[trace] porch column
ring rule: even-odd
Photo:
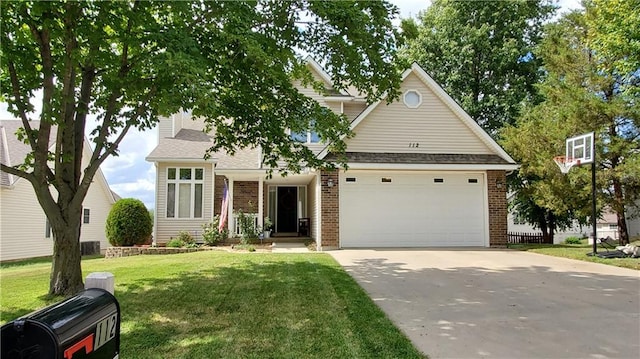
[[[258,227],[264,229],[263,224],[264,226],[263,220],[264,222],[264,213],[263,209],[264,205],[264,178],[260,175],[258,182]]]
[[[235,229],[235,224],[233,208],[234,190],[234,182],[233,178],[228,176],[228,194],[229,198],[228,205],[229,205],[227,215],[228,220],[229,238],[234,237],[236,232]]]

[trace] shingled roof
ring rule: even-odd
[[[498,164],[511,164],[498,155],[484,154],[439,154],[417,153],[370,153],[348,152],[344,154],[348,163],[375,163],[398,164]],[[331,161],[337,161],[339,157],[334,154],[329,154],[325,159]]]
[[[158,145],[147,157],[147,161],[159,161],[186,160],[203,161],[206,151],[213,146],[213,136],[205,133],[203,131],[191,129],[181,129],[174,138],[160,138]],[[239,149],[232,157],[223,151],[215,153],[211,156],[217,163],[216,168],[221,169],[255,169],[260,168],[260,150],[256,148]]]
[[[19,140],[15,134],[22,125],[22,121],[18,120],[0,120],[0,162],[5,165],[10,166],[17,166],[23,163],[28,154],[32,151],[29,145]],[[11,186],[19,179],[17,177],[2,171],[0,174],[0,186]],[[56,132],[54,127],[51,132],[49,141],[52,146],[54,144]],[[32,128],[39,128],[40,125],[40,121],[31,121],[30,123]]]

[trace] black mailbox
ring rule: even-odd
[[[91,287],[75,296],[56,304],[24,316],[4,325],[0,329],[1,346],[0,357],[4,359],[67,359],[98,358],[111,359],[118,358],[120,346],[120,309],[116,298],[106,290]]]

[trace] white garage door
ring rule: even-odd
[[[349,171],[340,174],[340,239],[341,247],[409,247],[464,246],[487,246],[486,240],[484,175],[480,173],[434,173],[422,174],[406,172],[367,172]]]

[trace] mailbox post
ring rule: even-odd
[[[115,359],[119,358],[120,342],[120,310],[118,302],[112,294],[105,290],[97,288],[90,288],[71,298],[27,315],[6,324],[0,328],[1,347],[0,352],[0,357],[10,359],[77,359],[86,358]]]

